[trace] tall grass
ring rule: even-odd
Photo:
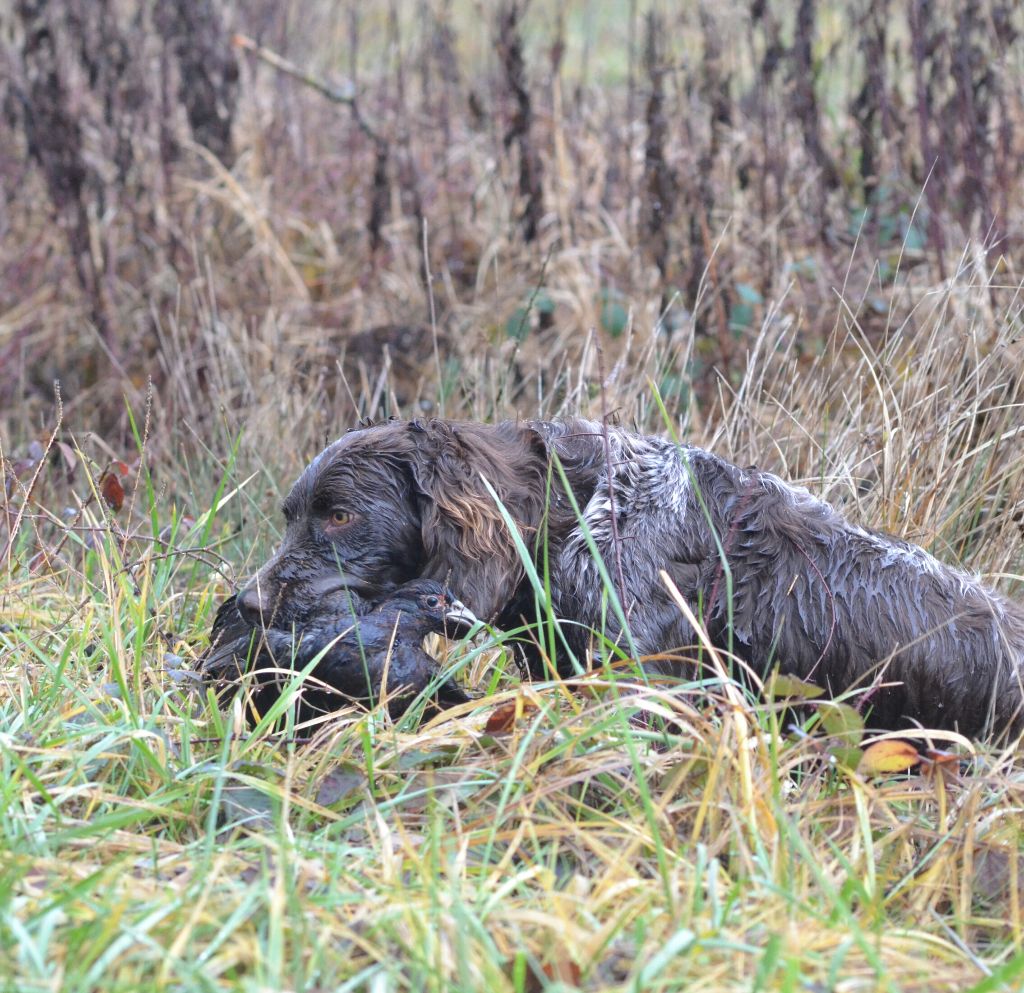
[[[0,242],[0,474],[0,990],[411,990],[1019,990],[1024,979],[1021,901],[1021,766],[1015,749],[948,743],[914,771],[881,775],[852,769],[823,721],[738,692],[725,673],[669,691],[625,663],[563,682],[523,683],[500,631],[446,653],[480,700],[425,722],[350,709],[315,724],[246,726],[241,700],[222,707],[189,676],[218,603],[276,542],[279,499],[309,456],[361,415],[436,413],[485,419],[579,413],[678,436],[805,484],[859,522],[908,538],[1024,598],[1024,357],[1015,249],[1019,238],[1019,12],[993,1],[956,32],[927,4],[882,18],[872,4],[728,5],[672,17],[570,4],[564,24],[536,6],[487,21],[456,2],[336,17],[331,6],[252,3],[223,21],[346,94],[338,74],[354,76],[360,112],[388,146],[383,157],[346,106],[240,50],[231,168],[190,138],[184,104],[161,118],[145,79],[135,109],[86,87],[72,104],[94,173],[76,204],[53,203],[46,168],[17,118],[3,121],[4,238]],[[88,21],[88,30],[141,30],[125,56],[155,57],[165,94],[177,93],[179,49],[160,61],[155,2],[136,20]],[[99,167],[128,120],[136,151],[124,176]],[[58,24],[57,63],[73,82],[90,78]],[[970,106],[946,85],[956,71],[976,79]],[[797,17],[813,21],[811,50],[799,46]],[[921,149],[950,143],[933,172]],[[652,210],[652,189],[675,193],[662,212]],[[788,70],[803,65],[813,77],[794,90]],[[8,58],[26,59],[19,21]],[[962,150],[984,124],[972,167]],[[25,63],[8,76],[30,96]],[[73,256],[83,232],[92,257]]]
[[[315,726],[246,729],[240,704],[221,712],[186,675],[219,599],[273,540],[275,500],[312,436],[270,449],[277,411],[254,405],[234,459],[226,425],[220,462],[211,451],[141,460],[151,473],[116,512],[93,499],[65,534],[60,508],[99,467],[84,456],[70,485],[65,464],[45,463],[15,544],[4,592],[3,675],[3,969],[12,989],[539,989],[556,982],[589,989],[802,989],[1017,989],[1022,971],[1016,752],[976,748],[911,772],[877,777],[845,769],[827,735],[787,730],[792,717],[731,691],[728,680],[702,680],[671,693],[626,669],[559,684],[522,684],[499,636],[449,655],[483,699],[417,727],[412,715],[394,726],[383,712],[348,711]],[[840,300],[844,333],[830,347],[850,363],[842,380],[821,368],[793,376],[790,327],[766,323],[748,374],[711,424],[684,418],[677,429],[742,461],[756,458],[830,498],[855,518],[908,535],[1019,595],[1022,573],[1019,513],[1024,495],[1019,403],[1007,398],[1008,322],[983,330],[976,316],[992,289],[964,272],[962,282],[922,299],[913,336],[896,327],[883,349],[870,346]],[[582,407],[612,406],[647,429],[659,428],[657,407],[640,377],[613,382]],[[179,516],[185,480],[194,495],[191,526]],[[487,719],[511,703],[504,731],[486,731]],[[152,540],[178,514],[178,533]],[[661,358],[655,344],[645,367],[652,376]],[[37,554],[66,539],[44,562]]]

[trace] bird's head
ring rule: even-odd
[[[448,637],[460,637],[467,634],[481,622],[454,594],[448,587],[434,580],[417,580],[400,586],[376,608],[383,612],[401,612],[408,616],[420,619],[428,630],[444,634]]]

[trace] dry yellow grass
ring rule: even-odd
[[[941,204],[921,192],[913,134],[880,139],[885,189],[861,187],[850,143],[859,126],[849,109],[871,31],[852,6],[822,3],[817,44],[822,141],[844,173],[826,193],[784,86],[753,92],[773,30],[792,41],[791,16],[775,3],[776,27],[731,4],[662,21],[667,132],[663,152],[677,178],[664,258],[652,247],[642,18],[621,31],[627,12],[569,4],[563,64],[549,72],[558,19],[532,9],[522,27],[545,205],[536,241],[523,240],[518,144],[505,145],[513,98],[494,51],[492,12],[437,2],[343,21],[326,5],[282,5],[278,18],[253,2],[232,23],[324,80],[349,71],[354,23],[363,110],[390,142],[386,209],[373,251],[368,230],[374,150],[345,108],[245,56],[231,167],[185,140],[173,162],[158,156],[159,119],[137,122],[135,171],[87,216],[92,246],[101,257],[110,337],[102,339],[23,134],[6,122],[4,238],[0,242],[0,447],[4,500],[0,530],[0,991],[429,990],[945,991],[1014,991],[1024,986],[1020,864],[1023,767],[1017,750],[935,739],[952,757],[886,775],[843,766],[844,745],[817,726],[718,679],[670,693],[626,668],[572,685],[523,685],[496,638],[451,652],[480,701],[421,726],[352,710],[314,728],[246,729],[240,705],[221,711],[181,673],[202,649],[215,605],[275,542],[278,499],[307,458],[361,415],[436,413],[485,419],[580,412],[682,437],[805,484],[859,522],[904,536],[1024,597],[1024,364],[1019,277],[1011,248],[1021,236],[1020,177],[992,148],[984,164],[993,203],[1005,194],[998,246],[966,221],[956,157]],[[423,354],[409,364],[392,327],[361,347],[355,334],[377,325],[418,326]],[[905,59],[892,94],[913,92],[909,32],[901,20],[885,51]],[[731,123],[711,122],[711,71],[728,71]],[[81,92],[97,162],[106,153],[98,93]],[[110,466],[129,491],[118,511],[103,499],[101,476]],[[1019,69],[1018,41],[990,59],[1000,82]],[[1003,108],[1016,149],[1020,92],[1010,89]],[[488,734],[486,720],[515,702],[510,731]],[[441,31],[454,31],[446,77]],[[711,66],[713,37],[733,39]],[[60,413],[49,389],[63,380]]]

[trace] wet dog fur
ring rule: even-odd
[[[901,729],[917,724],[976,736],[1024,731],[1024,609],[916,546],[851,523],[825,502],[769,473],[737,466],[703,449],[578,419],[559,422],[507,422],[491,425],[436,420],[393,421],[351,431],[319,453],[284,500],[285,532],[281,546],[238,596],[238,608],[248,624],[285,628],[328,610],[333,597],[352,594],[374,603],[403,583],[422,576],[448,583],[475,614],[507,629],[537,618],[536,599],[505,517],[507,513],[540,570],[548,569],[553,610],[562,628],[558,669],[567,674],[586,661],[596,631],[636,656],[678,654],[680,662],[656,662],[654,668],[692,678],[697,637],[663,582],[663,569],[703,622],[713,642],[764,675],[774,667],[821,685],[834,695],[859,686],[872,727]],[[626,627],[610,603],[593,544],[617,593]]]

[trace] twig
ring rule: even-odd
[[[378,146],[387,144],[385,140],[366,119],[361,112],[355,87],[349,82],[343,88],[333,86],[303,70],[288,60],[243,34],[235,34],[232,39],[233,45],[251,53],[271,67],[303,83],[333,102],[348,106],[355,122],[362,132]]]

